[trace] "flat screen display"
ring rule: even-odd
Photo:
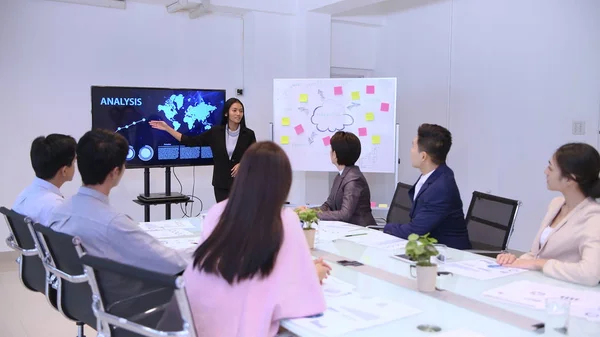
[[[148,122],[152,120],[162,120],[181,133],[192,136],[200,134],[221,123],[222,113],[226,94],[225,90],[205,89],[180,89],[92,86],[91,90],[92,108],[92,128],[106,129],[124,136],[129,141],[129,150],[126,163],[127,168],[163,167],[170,166],[196,166],[213,164],[213,156],[210,147],[189,147],[182,145],[166,131],[153,129]]]

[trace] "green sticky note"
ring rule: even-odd
[[[374,113],[370,112],[367,112],[365,116],[367,122],[368,121],[374,121],[375,118]]]
[[[289,136],[281,136],[280,143],[283,145],[289,144]]]
[[[288,117],[283,117],[282,120],[282,125],[285,126],[289,126],[290,124],[290,118]]]
[[[359,91],[355,91],[351,93],[352,100],[360,100],[360,93]]]
[[[379,135],[373,135],[372,138],[372,144],[380,144],[381,140]]]
[[[299,102],[304,103],[308,102],[308,94],[300,94],[299,101]]]

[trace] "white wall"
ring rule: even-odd
[[[108,85],[211,88],[225,88],[231,97],[242,84],[242,22],[239,17],[207,16],[199,20],[189,20],[186,15],[168,15],[164,7],[130,3],[126,11],[52,2],[27,0],[5,2],[0,13],[0,101],[2,105],[0,131],[1,154],[4,159],[0,168],[0,205],[11,206],[17,194],[31,181],[33,174],[28,157],[30,144],[36,136],[56,132],[70,134],[78,138],[91,127],[90,100],[90,85]],[[143,189],[143,170],[129,170],[120,184],[111,195],[111,204],[138,220],[143,220],[143,208],[131,202]],[[205,207],[215,203],[211,183],[212,167],[198,167],[196,171],[196,194],[204,201]],[[184,193],[192,193],[192,168],[181,168],[176,170],[184,186]],[[152,188],[157,192],[164,190],[164,170],[152,169]],[[63,194],[71,196],[80,185],[80,177],[76,176],[74,181],[63,186]],[[164,207],[154,206],[152,210],[152,219],[164,218]],[[256,120],[257,110],[248,109],[248,121]],[[173,217],[182,216],[178,206],[173,206]],[[1,225],[0,238],[6,238],[6,227]],[[173,190],[178,190],[178,183],[173,178]],[[2,239],[0,251],[7,250]],[[197,202],[194,213],[200,209]]]
[[[375,69],[377,50],[377,43],[381,27],[371,26],[362,24],[345,22],[333,21],[331,24],[331,67],[362,69]]]
[[[581,141],[596,145],[600,106],[600,1],[584,0],[575,2],[555,0],[505,1],[454,0],[437,2],[390,15],[379,46],[377,76],[397,76],[399,80],[399,106],[398,117],[403,129],[400,141],[401,156],[406,164],[401,165],[401,180],[412,183],[418,174],[408,165],[408,145],[419,123],[430,122],[448,126],[453,133],[454,143],[448,162],[455,172],[466,209],[474,189],[524,201],[509,248],[528,250],[550,199],[557,194],[546,190],[543,170],[555,148],[568,141]],[[585,136],[572,136],[570,127],[573,120],[585,120],[587,128]]]

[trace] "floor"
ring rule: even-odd
[[[43,295],[27,290],[21,283],[18,274],[17,265],[15,261],[17,255],[11,252],[1,252],[0,258],[0,336],[5,337],[74,337],[78,334],[75,323],[67,319],[49,305]],[[90,328],[86,327],[86,337],[96,336],[95,331]]]

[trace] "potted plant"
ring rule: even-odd
[[[296,212],[298,215],[301,222],[304,233],[306,239],[310,249],[314,249],[315,240],[316,226],[318,223],[317,211],[314,209],[309,208],[305,209],[297,209]]]
[[[434,245],[438,241],[434,238],[430,238],[428,233],[422,236],[414,233],[408,236],[408,242],[406,245],[406,253],[410,258],[412,260],[416,262],[416,274],[418,290],[424,292],[428,292],[435,291],[436,287],[437,269],[437,265],[432,263],[430,258],[439,254]],[[414,278],[412,274],[412,270],[414,266],[411,266],[411,274]]]

